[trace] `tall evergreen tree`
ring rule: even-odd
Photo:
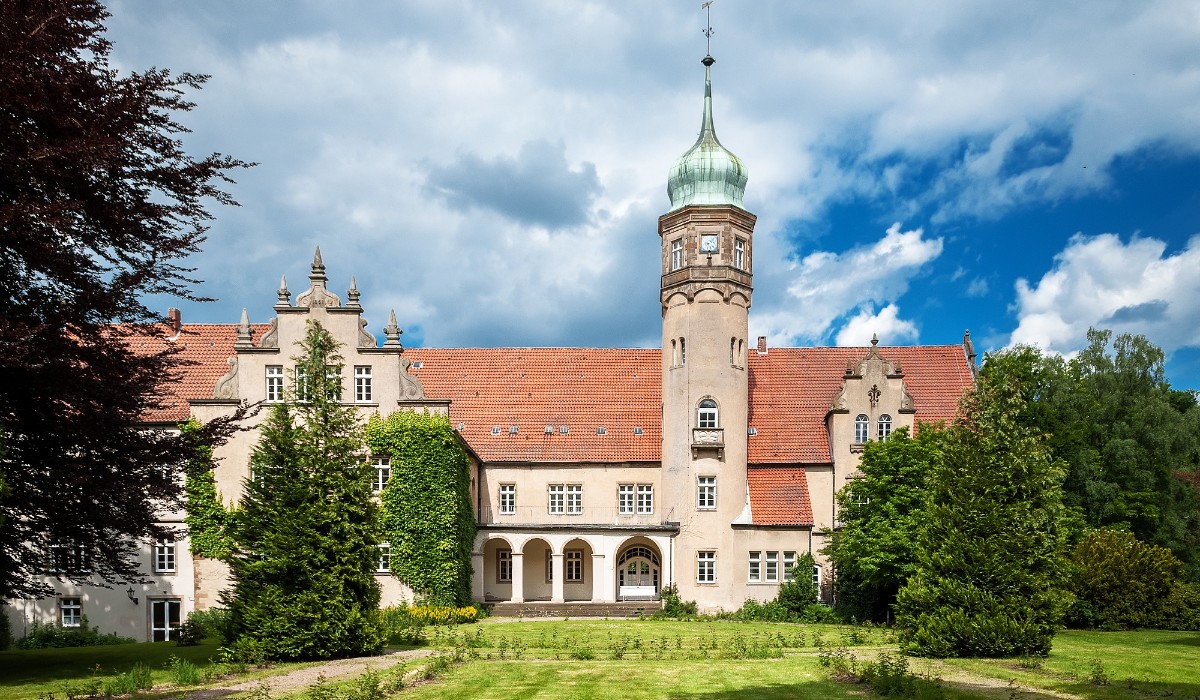
[[[836,569],[835,587],[838,613],[861,620],[887,621],[900,588],[916,570],[918,537],[925,512],[932,474],[940,454],[940,444],[944,431],[937,427],[924,424],[915,438],[910,436],[907,428],[898,429],[885,441],[867,443],[859,468],[862,477],[854,479],[836,495],[841,527],[833,533],[830,543],[824,552]]]
[[[216,154],[196,159],[185,152],[180,135],[188,130],[176,120],[194,106],[184,95],[201,87],[206,76],[155,69],[123,75],[111,66],[104,24],[109,15],[100,0],[5,0],[0,5],[0,429],[7,437],[8,452],[0,458],[0,476],[10,493],[0,501],[0,598],[45,596],[53,590],[43,582],[48,545],[88,548],[87,566],[63,568],[59,577],[77,581],[140,580],[138,553],[129,543],[165,535],[155,522],[161,510],[180,506],[180,468],[188,458],[189,438],[142,424],[146,411],[159,406],[161,384],[179,374],[178,362],[144,299],[154,293],[196,300],[186,258],[199,250],[210,215],[207,205],[235,203],[222,189],[231,171],[247,164]]]
[[[341,404],[341,359],[334,338],[316,322],[310,320],[293,376],[301,394],[271,407],[250,462],[252,471],[231,527],[236,550],[230,559],[233,587],[224,600],[231,612],[231,633],[235,647],[276,659],[317,659],[374,653],[382,646],[378,612],[380,589],[374,577],[379,558],[380,532],[377,509],[372,497],[372,471],[365,459],[360,426],[353,408]]]
[[[899,591],[895,618],[901,639],[911,652],[929,656],[1009,656],[1047,653],[1064,610],[1066,569],[1062,493],[1065,468],[1053,458],[1042,434],[1018,422],[1025,405],[1015,382],[982,383],[964,399],[961,417],[947,430],[941,458],[933,474],[930,501],[919,541],[917,574]]]

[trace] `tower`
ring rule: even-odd
[[[711,78],[712,56],[706,56],[702,129],[696,143],[672,166],[667,185],[672,208],[658,220],[662,249],[661,301],[663,322],[662,369],[663,416],[662,483],[671,519],[681,524],[672,569],[674,580],[689,599],[718,602],[719,594],[709,585],[709,569],[715,585],[741,562],[733,557],[734,524],[749,521],[746,483],[748,384],[746,367],[748,316],[752,293],[752,238],[756,217],[744,209],[742,200],[747,177],[745,165],[718,141],[713,124]]]

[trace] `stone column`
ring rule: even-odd
[[[592,602],[613,602],[614,597],[613,593],[614,585],[613,576],[606,566],[607,559],[604,554],[592,553]]]
[[[472,552],[472,565],[473,569],[472,582],[472,595],[474,600],[478,602],[484,602],[486,597],[485,584],[485,561],[483,552]]]
[[[561,603],[565,601],[564,586],[565,571],[564,568],[564,554],[561,552],[555,552],[551,554],[552,562],[552,588],[551,603]]]
[[[510,601],[514,603],[524,603],[524,597],[523,585],[524,581],[523,552],[512,551],[511,555],[512,559],[512,571],[511,594]]]

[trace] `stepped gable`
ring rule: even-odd
[[[758,432],[749,438],[748,459],[749,464],[827,464],[832,462],[826,427],[826,417],[843,382],[847,361],[858,362],[871,350],[864,347],[818,347],[814,348],[772,348],[765,354],[750,353],[748,365],[750,398],[748,425]],[[959,397],[973,386],[972,374],[961,345],[880,347],[877,352],[887,360],[899,363],[904,373],[904,382],[913,399],[917,422],[950,421],[956,415]]]
[[[812,526],[814,522],[808,485],[804,468],[800,467],[750,467],[747,471],[747,477],[753,525],[770,526]]]
[[[406,348],[404,356],[413,363],[408,372],[420,379],[428,398],[451,401],[448,414],[453,425],[462,424],[461,434],[473,451],[485,462],[658,462],[661,448],[661,353],[660,349],[564,348]],[[518,432],[511,435],[510,426],[517,426]],[[546,426],[553,426],[552,434],[545,433]],[[596,434],[599,427],[605,427],[605,434]],[[493,427],[499,427],[499,434],[492,435]],[[568,434],[559,432],[565,424]]]
[[[171,346],[178,348],[178,379],[164,381],[160,386],[162,405],[146,411],[142,419],[148,422],[182,422],[190,416],[189,399],[211,399],[215,383],[230,370],[226,360],[233,356],[238,328],[237,324],[184,324],[176,338],[168,325],[163,324],[160,335],[134,337],[129,344],[138,352],[152,353]],[[268,324],[251,324],[252,335],[256,341],[271,328]]]

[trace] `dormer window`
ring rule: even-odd
[[[881,414],[878,420],[878,438],[881,442],[887,439],[892,431],[892,417],[888,414]]]
[[[714,429],[718,427],[718,408],[716,402],[711,399],[705,399],[698,405],[697,427],[701,429]]]
[[[861,444],[866,443],[869,438],[869,418],[866,414],[861,414],[856,417],[855,421],[854,444]]]

